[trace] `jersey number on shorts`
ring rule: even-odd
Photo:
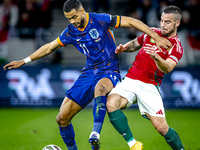
[[[111,75],[109,76],[115,80],[117,79],[117,77],[113,75]]]

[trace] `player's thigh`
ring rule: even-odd
[[[100,79],[100,80],[95,87],[95,97],[98,96],[103,95],[101,94],[105,95],[110,92],[113,87],[113,85],[110,79],[108,78],[104,78]]]
[[[115,72],[110,72],[112,73],[100,74],[96,75],[95,80],[98,83],[95,86],[95,97],[100,95],[104,94],[104,95],[109,93],[112,89],[120,80],[121,79],[120,74]]]
[[[120,109],[124,108],[128,108],[129,107],[134,103],[137,101],[137,97],[135,93],[132,90],[134,87],[130,80],[126,78],[120,82],[113,88],[109,94],[109,98],[110,96],[115,94],[120,96],[120,100],[118,101],[116,101],[120,104],[119,107]],[[114,102],[115,102],[115,98],[112,98]]]
[[[112,112],[118,109],[122,109],[123,108],[129,103],[127,99],[123,97],[118,94],[114,93],[114,94],[109,95],[107,99],[107,105],[106,103],[107,109],[108,112]]]

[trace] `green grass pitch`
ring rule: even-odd
[[[59,129],[55,120],[57,114],[59,109],[57,108],[40,109],[30,108],[17,109],[11,108],[0,108],[0,150],[42,150],[43,147],[49,144],[54,144],[59,146],[63,150],[68,150],[63,142],[59,133]],[[169,125],[176,130],[181,138],[186,150],[200,150],[200,110],[194,109],[196,110],[182,110],[166,109],[166,117]],[[138,109],[132,109],[128,109],[123,111],[127,116],[131,129],[136,140],[142,141],[144,144],[144,150],[170,150],[170,147],[166,143],[163,137],[159,135],[150,122],[146,119],[142,118],[140,114]],[[92,109],[84,109],[78,114],[74,117],[72,121],[75,131],[77,144],[80,150],[91,150],[88,140],[89,135],[92,130],[93,123],[92,118]],[[124,140],[115,130],[110,123],[107,114],[105,120],[101,134],[101,150],[129,150],[129,148]]]

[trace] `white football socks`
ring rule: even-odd
[[[132,140],[128,142],[127,142],[130,148],[135,145],[136,141],[134,138],[133,140]]]

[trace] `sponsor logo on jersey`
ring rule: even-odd
[[[99,38],[99,34],[97,30],[95,29],[91,29],[89,32],[90,36],[94,39],[98,39]]]
[[[78,39],[76,40],[79,41],[82,39],[80,38]]]
[[[152,37],[150,40],[151,43],[155,43],[155,41]]]

